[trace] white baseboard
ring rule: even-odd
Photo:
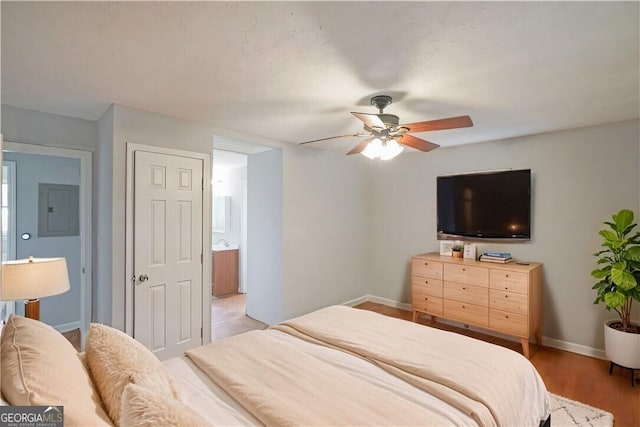
[[[542,345],[553,348],[578,354],[605,360],[608,360],[603,349],[598,349],[579,344],[569,342],[543,336],[542,339]],[[344,303],[344,305],[354,306],[366,302],[372,302],[408,311],[412,311],[411,305],[407,303],[401,303],[394,300],[373,295],[367,295]],[[450,321],[446,319],[438,318],[438,322],[460,327],[511,341],[520,342],[519,338],[483,329],[453,321]]]
[[[364,295],[364,296],[342,303],[344,305],[353,307],[353,306],[367,302],[372,302],[381,304],[387,306],[401,309],[407,311],[411,311],[411,305],[406,303],[402,303],[395,301],[391,299],[380,297],[373,295]]]
[[[564,341],[548,337],[542,336],[542,345],[574,353],[592,357],[605,360],[609,360],[606,356],[604,349],[598,349],[574,343]]]
[[[63,333],[74,330],[75,329],[79,329],[81,328],[81,324],[80,320],[75,322],[71,322],[54,326],[54,327],[58,332]]]
[[[343,303],[341,305],[349,306],[352,307],[365,302],[370,301],[369,296],[370,298],[370,295],[366,295]]]
[[[412,311],[411,304],[398,302],[391,299],[376,296],[372,295],[367,295],[368,298],[367,301],[377,303],[391,307],[398,308],[407,311]]]

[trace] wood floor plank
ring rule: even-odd
[[[614,416],[616,427],[629,427],[640,426],[640,382],[637,382],[635,387],[631,387],[631,376],[630,371],[615,367],[613,375],[609,376],[609,362],[603,360],[542,346],[532,345],[531,363],[535,366],[550,392],[611,412]],[[522,354],[520,343],[499,338],[437,322],[421,317],[419,323],[473,337],[506,347]],[[402,309],[394,308],[371,302],[366,302],[356,306],[356,308],[374,311],[385,315],[411,321],[412,313]]]

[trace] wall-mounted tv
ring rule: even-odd
[[[530,240],[531,232],[530,210],[531,204],[531,171],[527,169],[442,176],[437,177],[437,235],[439,240],[454,238],[474,240],[493,239]]]

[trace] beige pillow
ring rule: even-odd
[[[119,330],[100,324],[91,324],[87,339],[85,351],[86,358],[92,377],[106,410],[114,424],[118,425],[120,417],[121,396],[126,386],[131,383],[144,387],[169,398],[176,398],[177,394],[173,388],[169,374],[163,368],[160,361],[145,346]]]
[[[155,427],[159,426],[170,427],[187,427],[206,426],[207,424],[201,417],[178,399],[171,398],[134,384],[130,384],[125,387],[121,400],[120,419],[120,425],[130,427]]]
[[[5,326],[1,340],[2,376],[2,395],[12,405],[20,406],[37,405],[64,405],[64,426],[103,426],[112,425],[101,405],[100,398],[94,387],[88,372],[83,365],[75,349],[66,338],[50,326],[39,321],[12,315]]]

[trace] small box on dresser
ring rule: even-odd
[[[413,256],[411,266],[411,274],[413,321],[417,321],[420,314],[430,314],[434,320],[438,317],[480,327],[485,329],[519,337],[526,357],[530,357],[529,341],[533,336],[539,345],[541,340],[542,287],[541,278],[542,263],[529,263],[529,265],[484,263],[468,259],[458,259],[433,253]]]

